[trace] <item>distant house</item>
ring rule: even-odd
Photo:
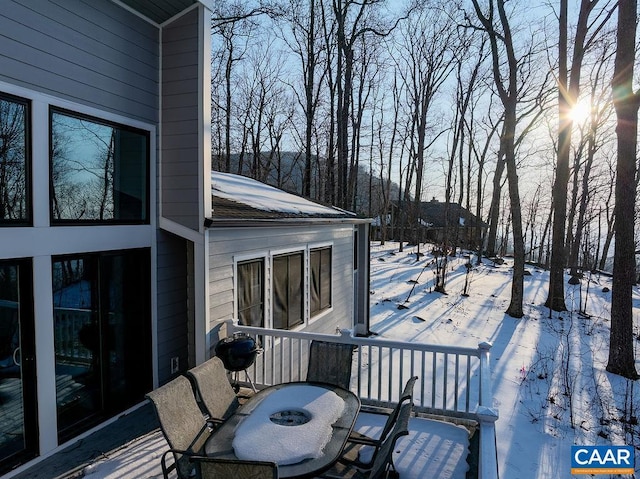
[[[256,191],[263,187],[241,178],[211,176],[210,0],[153,1],[149,0],[16,0],[0,3],[0,349],[0,474],[17,472],[39,456],[46,456],[142,401],[145,393],[211,356],[223,320],[234,318],[288,328],[334,331],[336,327],[365,328],[368,320],[368,223],[345,212],[309,203],[295,215],[266,206],[272,197],[263,198],[261,204],[241,202],[244,187]],[[279,288],[289,287],[298,294],[283,301]],[[241,190],[226,190],[234,182]]]
[[[434,197],[430,202],[420,202],[419,218],[411,220],[408,213],[412,211],[413,205],[405,202],[392,202],[389,213],[384,217],[387,231],[387,239],[399,239],[401,228],[405,229],[404,239],[412,242],[419,241],[423,242],[442,243],[445,239],[445,232],[451,246],[470,248],[476,248],[476,238],[478,227],[484,232],[488,225],[468,210],[457,203],[440,202]],[[382,222],[379,217],[374,220],[372,232],[376,239],[380,239]]]

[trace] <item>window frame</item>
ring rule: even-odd
[[[24,213],[27,217],[19,219],[6,219],[0,218],[0,227],[18,227],[33,226],[33,189],[32,191],[33,155],[32,147],[33,141],[33,132],[32,128],[33,116],[32,110],[33,110],[32,100],[27,98],[0,91],[0,101],[12,102],[17,104],[21,104],[25,107],[24,130],[24,140],[25,156],[24,160],[25,190],[25,198],[26,204]]]
[[[235,289],[234,314],[240,325],[240,317],[241,313],[240,302],[240,267],[245,264],[258,263],[258,262],[262,264],[262,268],[260,280],[260,288],[262,311],[261,325],[256,327],[265,327],[266,323],[266,312],[268,308],[266,291],[267,275],[267,259],[263,256],[258,257],[243,258],[238,258],[234,260]],[[246,326],[256,326],[250,324]],[[244,308],[243,310],[250,308]]]
[[[308,259],[307,248],[295,248],[290,250],[275,252],[271,255],[271,276],[270,278],[271,292],[270,298],[271,302],[271,309],[270,314],[271,324],[274,329],[293,330],[306,325],[308,322],[308,317],[306,303],[306,290],[308,282],[308,272],[307,263]],[[275,260],[282,258],[288,258],[301,255],[300,268],[300,279],[301,283],[299,300],[301,312],[299,321],[292,323],[290,314],[287,315],[286,322],[286,328],[275,327],[276,297],[276,271]],[[287,259],[287,292],[290,293],[292,287],[291,282],[290,263]],[[287,300],[287,311],[291,313],[291,302]]]
[[[152,179],[151,170],[151,158],[152,154],[151,131],[116,121],[110,120],[93,115],[58,106],[50,103],[48,107],[49,174],[49,220],[51,226],[96,225],[151,225],[151,200],[150,196]],[[145,203],[142,209],[145,218],[137,219],[123,219],[119,218],[103,219],[58,219],[54,217],[53,206],[53,198],[54,192],[52,176],[53,168],[53,157],[52,153],[53,137],[53,119],[55,113],[75,119],[88,121],[103,126],[141,135],[145,140],[146,155],[143,162],[145,170],[144,187]]]

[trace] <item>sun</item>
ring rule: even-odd
[[[582,124],[586,123],[590,116],[591,112],[591,106],[588,100],[579,100],[573,107],[570,112],[570,118],[573,122],[578,124]]]

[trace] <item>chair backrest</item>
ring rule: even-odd
[[[405,385],[402,393],[396,406],[388,417],[386,422],[380,435],[380,440],[383,440],[390,433],[397,421],[403,403],[408,402],[413,402],[413,388],[418,377],[414,376],[409,379]]]
[[[312,381],[328,383],[349,389],[350,385],[352,365],[352,357],[355,346],[351,344],[327,342],[323,341],[312,341],[310,345],[307,375],[307,381]]]
[[[196,463],[200,470],[201,479],[239,478],[246,479],[278,479],[278,469],[276,464],[271,462],[234,460],[200,456],[191,458],[192,462]]]
[[[408,429],[408,424],[413,406],[412,402],[403,402],[396,421],[392,430],[385,439],[375,454],[372,467],[369,473],[369,479],[381,479],[385,477],[389,465],[392,464],[392,457],[397,441],[401,437],[409,434]]]
[[[402,402],[408,400],[412,400],[413,396],[413,393],[414,385],[418,378],[418,376],[412,376],[406,383],[400,398],[400,402]]]
[[[179,451],[200,452],[209,434],[206,421],[196,401],[190,381],[185,376],[179,376],[168,383],[149,393],[145,396],[151,401],[160,424],[161,429],[171,449]],[[175,453],[175,459],[179,466],[178,471],[179,477],[188,477],[187,463],[182,455]]]
[[[195,392],[206,412],[210,418],[222,420],[228,418],[239,406],[239,400],[234,390],[229,381],[223,362],[216,356],[186,372],[187,376],[191,381]]]

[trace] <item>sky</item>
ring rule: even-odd
[[[511,264],[509,259],[499,266],[488,261],[474,268],[466,279],[465,257],[461,256],[450,260],[445,294],[433,292],[434,273],[430,266],[429,245],[421,245],[420,251],[426,255],[416,262],[416,248],[410,246],[399,252],[398,243],[376,244],[371,249],[371,310],[372,328],[380,337],[416,342],[474,347],[485,341],[492,342],[491,359],[494,404],[500,415],[496,425],[499,473],[502,479],[540,479],[573,477],[570,472],[572,445],[639,445],[639,428],[620,419],[637,415],[638,384],[606,372],[610,316],[611,278],[603,275],[587,275],[578,286],[566,284],[567,313],[550,315],[544,304],[547,292],[548,272],[529,265],[525,283],[524,318],[516,319],[504,314],[510,299]],[[396,463],[403,479],[421,479],[430,467],[439,467],[438,478],[463,479],[466,469],[460,449],[465,443],[466,430],[441,423],[420,423],[414,420],[410,425],[412,433],[396,455]],[[166,443],[157,434],[86,469],[85,477],[93,479],[151,477],[159,470],[159,457]],[[640,311],[640,291],[633,287],[634,319]],[[369,419],[359,426],[371,429],[379,426]],[[463,295],[465,278],[468,282],[468,296]]]

